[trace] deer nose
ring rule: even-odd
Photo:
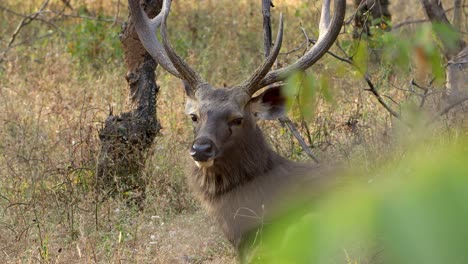
[[[197,161],[204,162],[209,160],[215,156],[216,152],[216,148],[211,140],[204,138],[200,139],[198,139],[194,141],[192,145],[190,150],[190,154],[195,161]]]

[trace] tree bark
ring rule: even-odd
[[[147,152],[160,129],[160,125],[156,116],[156,99],[159,88],[156,82],[155,71],[157,64],[146,51],[140,42],[130,14],[128,20],[122,27],[120,38],[123,47],[128,71],[125,77],[129,87],[131,111],[115,115],[111,110],[99,134],[101,145],[101,151],[98,159],[96,185],[98,193],[104,193],[104,200],[109,196],[124,198],[128,201],[136,204],[141,207],[145,197],[146,182],[143,176],[143,171]],[[160,12],[162,5],[162,0],[142,0],[145,11],[149,17],[154,17]]]

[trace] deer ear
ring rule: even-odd
[[[268,89],[259,95],[250,99],[250,104],[251,110],[257,119],[270,120],[274,120],[285,116],[285,104],[286,98],[282,95],[281,90],[281,86],[275,86]]]

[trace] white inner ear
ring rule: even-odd
[[[251,105],[251,110],[256,120],[266,119],[269,107],[267,106],[269,105],[263,104],[261,101],[263,100],[259,99],[256,98],[252,100]]]

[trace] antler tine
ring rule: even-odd
[[[334,13],[330,22],[330,0],[324,0],[324,3],[322,7],[321,16],[319,27],[320,32],[318,41],[305,55],[292,64],[283,68],[269,72],[260,82],[258,86],[261,88],[277,82],[285,80],[292,72],[307,69],[320,59],[328,50],[337,38],[340,32],[344,19],[346,8],[346,0],[334,0]]]
[[[281,13],[280,15],[279,26],[277,35],[275,43],[273,48],[270,54],[266,59],[262,65],[255,70],[255,71],[240,87],[245,90],[247,94],[251,96],[258,90],[262,87],[258,85],[265,76],[269,71],[273,65],[279,53],[282,44],[283,34],[283,17]]]
[[[167,18],[169,13],[171,0],[164,0],[163,7],[161,11],[162,16],[161,31],[161,35],[164,48],[169,58],[174,66],[183,78],[195,92],[201,85],[206,83],[197,72],[192,69],[185,61],[176,54],[171,45],[167,35]]]
[[[144,47],[154,60],[167,71],[178,78],[182,78],[182,77],[169,59],[167,54],[157,38],[155,33],[156,29],[160,26],[162,19],[162,12],[159,13],[155,18],[151,19],[145,13],[140,5],[140,0],[129,0],[129,6],[132,18],[135,24],[135,28],[141,42]],[[170,3],[163,2],[163,10],[165,5],[169,4],[170,9]]]
[[[330,25],[330,0],[324,0],[322,7],[321,15],[319,25],[319,39],[322,38],[327,31]]]

